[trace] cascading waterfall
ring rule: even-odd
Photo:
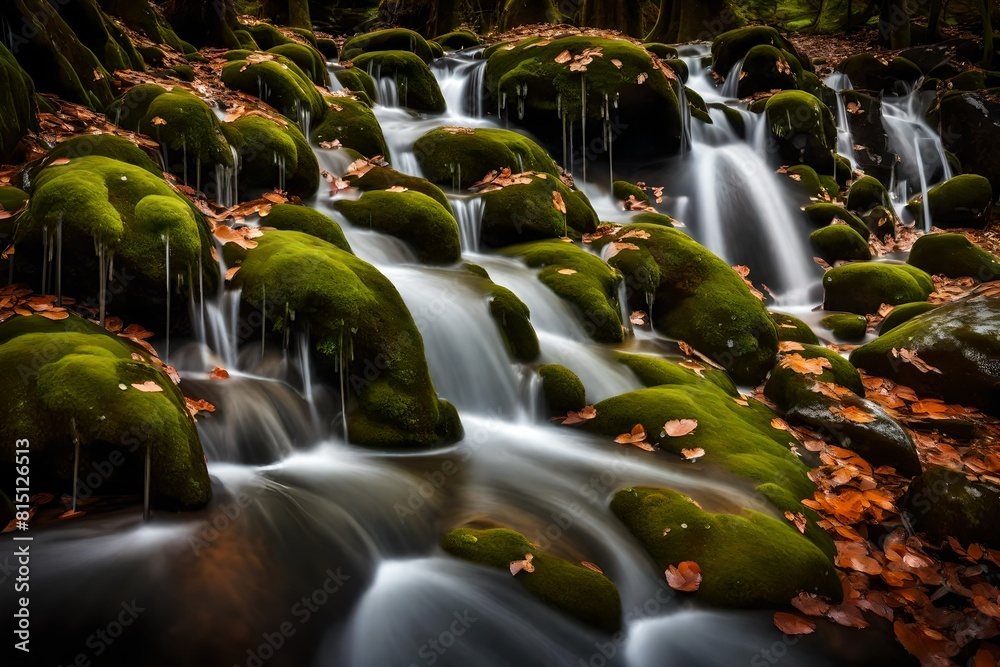
[[[852,90],[852,85],[848,76],[841,72],[835,72],[826,78],[825,83],[836,92],[836,117],[838,141],[837,150],[838,154],[848,159],[853,170],[858,166],[854,153],[854,143],[848,115],[847,105],[844,100],[843,92]]]
[[[482,197],[478,196],[454,196],[449,198],[452,207],[459,227],[461,242],[461,248],[463,252],[479,252],[480,238],[481,228],[485,207]]]

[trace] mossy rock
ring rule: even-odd
[[[249,32],[245,30],[234,30],[233,33],[239,42],[242,48],[251,52],[261,50],[260,47]]]
[[[337,222],[315,209],[308,206],[285,203],[272,206],[270,212],[262,222],[267,226],[280,230],[300,232],[311,235],[335,246],[348,253],[353,252],[342,230]]]
[[[670,360],[643,354],[618,353],[615,358],[632,371],[644,386],[649,387],[664,385],[680,385],[697,386],[708,381],[730,396],[739,397],[739,391],[729,376],[723,371],[707,367],[697,371]]]
[[[306,40],[311,47],[318,47],[318,41],[316,35],[311,29],[294,25],[292,21],[288,25],[285,29]]]
[[[676,59],[679,57],[679,53],[676,47],[670,45],[654,42],[650,42],[642,45],[646,50],[664,60],[672,59]]]
[[[428,45],[430,48],[434,59],[443,58],[445,55],[445,51],[443,47],[436,42],[432,41],[428,41]]]
[[[316,41],[316,47],[322,55],[328,61],[334,61],[339,59],[339,49],[335,40],[328,38],[318,38]]]
[[[329,74],[326,68],[326,60],[320,52],[313,47],[296,43],[290,43],[276,46],[268,49],[268,52],[280,55],[295,63],[309,78],[317,86],[325,87],[329,86]]]
[[[29,194],[20,189],[15,187],[5,185],[0,187],[0,210],[7,212],[16,212],[21,210],[29,200]]]
[[[493,51],[488,56],[485,77],[486,86],[492,108],[503,108],[508,118],[531,132],[534,136],[546,138],[552,150],[561,150],[565,122],[572,121],[579,129],[585,110],[588,125],[598,137],[608,99],[616,102],[611,106],[613,121],[621,131],[616,140],[615,153],[638,159],[646,158],[659,159],[679,152],[682,139],[682,122],[678,96],[679,82],[672,70],[661,70],[648,51],[627,41],[584,36],[571,36],[549,40],[533,37]],[[594,56],[584,72],[571,71],[569,63],[555,62],[565,50],[573,56],[581,56],[588,50],[600,50],[601,56]]]
[[[656,225],[667,227],[674,227],[675,220],[668,216],[659,213],[645,212],[641,212],[632,215],[629,219],[631,224]]]
[[[604,575],[576,563],[553,556],[539,550],[521,534],[507,528],[496,528],[481,530],[462,528],[449,532],[442,541],[442,549],[458,558],[506,572],[509,580],[510,563],[524,559],[528,553],[532,555],[533,572],[522,571],[514,577],[529,593],[544,603],[585,624],[607,633],[617,632],[622,626],[620,597],[615,584]]]
[[[242,300],[250,307],[263,308],[276,336],[284,333],[287,326],[297,331],[307,331],[320,378],[333,384],[339,382],[338,366],[345,360],[349,380],[348,427],[350,442],[365,446],[389,448],[425,447],[454,441],[461,437],[461,425],[454,407],[437,398],[425,360],[422,338],[395,287],[377,269],[338,247],[307,234],[290,231],[269,231],[258,239],[258,246],[248,252],[233,280],[233,287],[242,290]],[[372,363],[379,372],[372,374]]]
[[[74,436],[80,443],[80,470],[87,470],[99,463],[122,461],[102,487],[101,493],[142,495],[142,473],[147,447],[151,455],[151,497],[155,505],[168,509],[193,509],[205,505],[211,497],[211,486],[201,445],[181,391],[144,350],[91,323],[75,316],[56,322],[37,316],[16,317],[0,326],[0,377],[19,390],[0,401],[0,431],[4,443],[0,450],[0,463],[14,465],[15,442],[24,439],[31,441],[32,475],[43,489],[70,492],[74,467]],[[134,385],[155,384],[157,391],[138,390]],[[3,485],[6,492],[12,492],[13,477]]]
[[[188,65],[178,64],[166,71],[171,76],[179,80],[187,82],[193,82],[195,79],[195,73],[193,68]]]
[[[993,191],[989,180],[976,174],[964,174],[954,177],[930,189],[927,194],[927,205],[932,223],[942,229],[961,228],[983,229],[990,221],[993,203]],[[924,226],[924,207],[921,195],[918,195],[908,203],[906,208],[914,217],[919,225]]]
[[[366,157],[371,158],[381,155],[390,160],[389,150],[379,123],[370,106],[361,101],[347,97],[328,97],[329,108],[322,121],[312,132],[312,142],[317,143],[339,141],[342,146],[352,149]]]
[[[908,59],[898,56],[892,59],[887,65],[871,53],[861,53],[846,58],[837,66],[837,70],[847,75],[854,89],[883,92],[891,94],[908,92],[909,87],[924,76],[919,68]]]
[[[864,214],[879,206],[888,209],[892,208],[892,201],[884,185],[872,176],[864,176],[856,181],[849,190],[846,205],[848,210],[857,214]]]
[[[970,276],[984,283],[1000,279],[1000,259],[971,242],[965,235],[956,233],[922,235],[912,246],[908,263],[933,275],[943,275],[950,278]]]
[[[995,416],[1000,416],[1000,376],[995,363],[1000,356],[1000,299],[986,296],[974,296],[949,303],[912,318],[851,353],[851,363],[871,374],[887,378],[914,389],[921,397],[941,398],[947,402],[978,407]],[[899,358],[898,351],[904,348],[911,351],[927,364],[939,370],[927,372]]]
[[[834,197],[838,194],[839,188],[835,179],[830,176],[820,176],[815,169],[806,165],[794,165],[784,170],[789,178],[795,181],[802,190],[812,198],[821,198],[825,196]]]
[[[376,167],[370,169],[360,177],[352,175],[346,179],[352,186],[364,192],[371,190],[384,190],[394,187],[403,187],[427,195],[436,201],[450,213],[453,214],[452,206],[444,192],[437,186],[424,179],[399,172],[388,167]]]
[[[959,163],[963,174],[977,174],[988,179],[994,191],[1000,191],[1000,164],[995,158],[995,152],[991,149],[1000,142],[1000,104],[997,99],[1000,88],[991,88],[983,90],[969,92],[957,91],[947,91],[940,95],[937,127],[945,150],[953,154]]]
[[[477,129],[445,127],[433,130],[417,139],[414,149],[423,174],[430,182],[464,191],[493,171],[501,171],[506,168],[516,173],[532,171],[546,173],[558,179],[558,169],[550,156],[532,140],[519,133],[502,129],[482,128]]]
[[[461,29],[436,37],[433,41],[442,46],[445,51],[462,50],[468,48],[473,48],[481,45],[481,39],[473,32],[469,30]]]
[[[260,23],[258,24],[246,27],[247,32],[251,35],[255,42],[263,49],[270,49],[282,45],[295,43],[292,39],[285,36],[274,26],[268,23]]]
[[[222,57],[228,62],[232,62],[240,60],[245,60],[255,52],[255,50],[241,49],[236,49],[225,52]]]
[[[863,237],[867,238],[869,230],[865,222],[855,214],[838,205],[830,203],[817,203],[807,206],[804,210],[805,214],[814,225],[824,227],[838,220],[844,222]]]
[[[579,411],[587,404],[585,387],[577,375],[564,366],[553,364],[540,366],[538,372],[542,381],[542,391],[547,412],[552,416],[564,415],[571,411]]]
[[[740,608],[766,608],[783,607],[802,590],[838,600],[842,597],[841,585],[831,558],[797,531],[792,525],[751,510],[745,510],[740,514],[713,513],[705,511],[689,498],[673,490],[640,487],[621,489],[611,501],[611,509],[650,555],[660,571],[684,561],[694,561],[700,566],[702,581],[695,598],[711,605]]]
[[[583,234],[595,232],[599,223],[598,217],[583,193],[570,189],[558,179],[544,174],[530,174],[523,177],[531,182],[508,186],[482,195],[484,206],[481,224],[481,244],[490,247],[499,248],[516,243],[567,236],[578,237]],[[554,206],[555,193],[559,193],[567,211],[564,215]]]
[[[536,361],[541,353],[537,335],[530,321],[530,309],[512,290],[490,283],[489,294],[490,313],[512,357],[522,363],[530,363]]]
[[[417,111],[429,113],[442,113],[447,110],[447,105],[436,79],[427,64],[415,54],[408,51],[380,51],[356,56],[353,61],[355,67],[364,70],[374,79],[386,77],[393,79],[396,89],[399,102],[402,106]]]
[[[817,394],[813,389],[813,385],[818,382],[834,384],[848,389],[858,396],[863,397],[865,392],[859,372],[850,362],[834,351],[818,345],[803,345],[803,350],[791,350],[779,353],[778,362],[772,370],[764,387],[764,393],[782,412],[786,412],[800,402],[813,399]],[[820,374],[798,373],[793,367],[784,367],[781,362],[794,354],[808,360],[820,358],[827,360],[831,366]]]
[[[863,315],[877,312],[882,304],[896,305],[918,301],[925,301],[933,290],[933,282],[927,274],[916,269],[922,276],[914,274],[913,267],[903,265],[866,262],[844,265],[832,269],[823,276],[823,285],[825,290],[824,309]]]
[[[19,143],[28,131],[38,128],[34,83],[27,73],[20,65],[5,45],[0,44],[0,161],[5,162],[14,157]]]
[[[382,51],[408,51],[413,53],[428,64],[433,60],[433,53],[429,44],[421,35],[411,30],[395,28],[363,34],[352,38],[344,44],[341,54],[341,61],[345,62],[354,60],[363,54]]]
[[[166,57],[162,49],[154,46],[150,46],[146,47],[138,47],[138,51],[147,65],[154,67],[162,67],[165,63]]]
[[[809,325],[800,319],[784,313],[775,312],[771,312],[770,316],[776,327],[778,340],[783,341],[797,342],[805,344],[818,344],[818,338]]]
[[[649,204],[650,201],[649,196],[645,191],[634,184],[626,181],[614,181],[613,186],[612,193],[615,199],[622,201],[628,201],[630,197],[634,197],[637,201]]]
[[[890,313],[886,316],[880,325],[878,332],[880,336],[886,333],[908,321],[912,318],[935,309],[938,305],[925,302],[915,302],[904,304],[894,307]]]
[[[980,70],[968,70],[950,78],[947,82],[949,89],[963,91],[976,91],[989,88],[994,88],[1000,86],[1000,73]]]
[[[530,267],[540,269],[538,279],[557,295],[574,305],[586,334],[596,341],[604,343],[619,343],[625,338],[617,296],[620,274],[594,255],[572,244],[553,239],[533,242],[507,247],[502,251],[504,255],[520,258]]]
[[[377,90],[374,80],[363,70],[356,67],[352,67],[338,70],[335,75],[339,83],[345,88],[350,91],[369,106],[373,106],[378,100]]]
[[[861,216],[865,223],[870,233],[880,240],[885,241],[896,236],[896,225],[899,221],[892,207],[877,206]]]
[[[141,168],[158,177],[162,176],[163,171],[155,161],[143,150],[133,142],[126,138],[110,134],[91,135],[87,134],[72,137],[56,145],[46,154],[41,163],[42,168],[49,166],[55,160],[68,159],[72,160],[77,158],[91,156],[102,156],[131,164]]]
[[[461,258],[461,245],[458,225],[451,213],[432,198],[419,192],[407,190],[402,192],[385,190],[369,190],[356,200],[341,199],[335,203],[335,208],[357,227],[375,229],[398,237],[413,249],[421,262],[433,264],[448,264],[456,262]]]
[[[284,190],[294,196],[308,198],[315,194],[319,188],[320,172],[318,161],[309,143],[296,124],[285,119],[276,120],[255,115],[242,116],[223,127],[241,157],[241,167],[238,182],[241,189],[256,196],[262,191],[268,191],[282,183]]]
[[[741,98],[751,96],[757,93],[775,90],[793,90],[799,88],[798,79],[802,72],[802,66],[795,56],[768,44],[759,44],[752,47],[747,53],[743,61],[740,77],[737,88],[737,96]]]
[[[193,46],[180,39],[171,26],[153,6],[148,3],[138,2],[131,0],[99,0],[100,7],[109,14],[120,19],[127,26],[139,32],[156,44],[169,46],[181,53],[187,53],[195,50]],[[149,56],[148,51],[157,47],[140,47],[136,48],[147,64],[161,66],[160,62],[153,62]]]
[[[769,97],[763,108],[771,134],[775,140],[781,157],[793,164],[805,164],[812,167],[820,174],[830,174],[835,170],[833,154],[837,144],[837,128],[831,111],[820,99],[804,91],[786,90]]]
[[[831,265],[839,261],[867,261],[871,259],[871,252],[866,238],[846,224],[838,224],[825,227],[812,232],[809,238],[812,247],[818,256]]]
[[[824,316],[821,320],[821,325],[830,330],[834,337],[839,340],[850,342],[857,342],[863,340],[867,332],[868,321],[864,316],[850,313],[837,313]]]
[[[974,543],[993,549],[1000,548],[1000,487],[986,482],[973,482],[960,472],[944,467],[933,467],[914,479],[902,501],[904,522],[911,532],[923,534],[932,544],[940,545],[954,537],[964,548]]]
[[[311,79],[295,62],[279,54],[268,54],[248,60],[241,60],[230,62],[223,68],[221,76],[223,82],[227,87],[255,96],[274,107],[284,115],[298,120],[308,113],[313,121],[321,119],[326,109],[322,96]],[[310,128],[302,127],[302,132],[307,132]],[[266,56],[268,60],[260,60]]]
[[[766,45],[787,52],[797,61],[799,66],[807,71],[811,72],[812,68],[807,58],[800,57],[793,45],[782,37],[775,28],[763,26],[752,26],[731,30],[716,37],[711,48],[714,71],[724,77],[729,76],[730,72],[739,61],[744,59],[753,48],[759,45]]]
[[[593,244],[600,249],[612,242],[628,244],[607,261],[624,275],[630,307],[635,310],[648,309],[648,295],[653,294],[652,316],[655,329],[673,338],[687,342],[725,368],[738,384],[757,384],[772,366],[777,347],[776,328],[762,302],[753,295],[743,280],[729,265],[679,230],[655,225],[629,225]]]

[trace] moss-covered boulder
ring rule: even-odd
[[[306,138],[297,125],[283,118],[273,119],[255,115],[247,115],[224,125],[224,131],[240,155],[241,165],[238,181],[240,189],[252,197],[276,187],[295,196],[307,198],[315,194],[319,188],[320,170],[316,156]]]
[[[425,62],[415,54],[408,51],[380,51],[357,56],[353,61],[356,68],[364,70],[374,79],[391,78],[395,85],[398,103],[402,106],[417,111],[431,113],[443,113],[448,108],[435,77]]]
[[[861,315],[848,313],[836,313],[824,316],[821,320],[821,324],[830,331],[837,340],[849,342],[857,342],[863,340],[867,332],[867,318]]]
[[[612,247],[604,254],[616,253],[607,261],[624,275],[630,307],[637,310],[650,308],[648,298],[652,295],[651,315],[654,326],[664,334],[687,342],[725,368],[739,384],[757,384],[772,366],[777,346],[776,328],[762,302],[753,295],[741,277],[727,264],[679,230],[655,225],[629,225],[597,242],[596,247]]]
[[[413,53],[426,63],[430,63],[433,59],[433,53],[429,44],[421,35],[411,30],[396,28],[362,34],[352,38],[345,43],[342,49],[341,56],[342,61],[353,61],[363,54],[382,51],[408,51]]]
[[[946,233],[944,234],[931,234],[920,237],[912,246],[908,263],[934,275],[942,275],[952,278],[970,276],[982,282],[988,282],[1000,279],[1000,259],[974,244],[964,234]]]
[[[837,224],[828,226],[812,232],[809,238],[811,246],[819,257],[830,264],[840,261],[867,261],[871,259],[871,253],[867,240],[856,231],[846,224]]]
[[[145,151],[129,139],[117,135],[107,134],[92,135],[88,134],[72,137],[55,145],[46,155],[41,162],[41,168],[47,167],[57,160],[72,159],[90,156],[102,156],[137,166],[158,177],[162,176],[162,169]]]
[[[168,46],[181,53],[187,53],[194,50],[193,46],[182,41],[172,27],[150,3],[127,0],[99,0],[100,7],[110,15],[120,19],[127,26],[139,32],[156,44]],[[137,47],[147,65],[161,66],[160,62],[152,62],[147,53],[147,49],[143,47]]]
[[[326,109],[322,96],[310,77],[291,59],[276,53],[252,54],[248,59],[229,62],[222,70],[221,79],[227,87],[255,96],[274,107],[284,115],[300,122],[302,131],[309,132],[311,123],[321,119]]]
[[[245,30],[234,30],[233,33],[240,45],[242,49],[246,50],[251,52],[261,50],[260,46],[249,32]]]
[[[760,44],[752,47],[747,53],[744,59],[737,87],[737,96],[743,98],[762,92],[777,90],[793,90],[799,88],[798,80],[803,70],[801,64],[794,55],[767,44]]]
[[[914,479],[902,501],[903,509],[902,515],[908,529],[913,533],[922,533],[931,543],[939,545],[954,537],[964,548],[974,543],[990,548],[1000,548],[1000,487],[990,483],[970,481],[962,472],[943,467],[933,467]]]
[[[615,199],[625,202],[632,198],[639,202],[648,204],[650,201],[649,195],[642,189],[636,185],[627,181],[618,180],[613,182],[612,187],[612,194]]]
[[[822,277],[825,293],[824,306],[825,310],[842,311],[864,315],[876,312],[882,304],[896,305],[918,301],[925,301],[933,290],[933,281],[926,273],[908,265],[865,262],[840,266],[830,270]]]
[[[994,415],[1000,415],[1000,368],[997,364],[1000,353],[1000,298],[986,296],[975,296],[947,304],[912,318],[851,353],[852,363],[870,374],[888,378],[914,389],[920,396],[941,398],[948,402],[978,407]],[[902,348],[912,352],[925,364],[935,369],[930,371],[898,356]]]
[[[734,382],[724,371],[708,367],[700,368],[680,365],[680,363],[663,358],[642,354],[619,353],[615,356],[619,362],[630,369],[644,386],[653,387],[664,385],[678,385],[699,386],[706,381],[712,384],[730,396],[739,397],[739,392]]]
[[[759,45],[765,45],[787,52],[797,60],[800,67],[811,71],[808,59],[802,58],[797,52],[792,44],[782,37],[778,31],[771,27],[761,26],[752,26],[732,30],[717,36],[712,45],[712,63],[714,71],[725,78],[737,63],[745,58],[752,49]]]
[[[437,397],[426,365],[422,338],[395,287],[375,268],[340,248],[305,233],[271,230],[258,239],[258,246],[248,252],[232,282],[234,287],[241,289],[244,303],[269,313],[268,321],[276,335],[288,329],[308,334],[320,376],[334,385],[339,384],[339,368],[344,367],[349,383],[347,401],[350,442],[360,445],[391,448],[418,447],[454,441],[461,436],[461,426],[454,407]],[[379,372],[371,372],[372,363]]]
[[[611,343],[621,342],[624,338],[620,307],[617,300],[617,291],[621,278],[620,274],[597,257],[573,244],[555,240],[544,240],[507,247],[502,251],[505,255],[522,259],[529,267],[540,269],[538,279],[551,290],[574,306],[586,334],[598,342]]]
[[[763,107],[768,126],[782,158],[794,164],[805,164],[812,167],[820,174],[830,174],[835,171],[833,154],[837,144],[837,129],[832,113],[818,98],[804,91],[786,90],[769,98]]]
[[[633,214],[629,219],[632,224],[657,225],[667,227],[674,227],[675,220],[668,216],[663,214],[645,211]]]
[[[312,142],[321,143],[339,141],[342,146],[352,149],[367,157],[372,158],[380,155],[390,160],[389,150],[380,125],[370,106],[359,100],[349,97],[328,97],[329,107],[321,122],[312,133]]]
[[[29,130],[37,129],[37,109],[34,84],[27,72],[20,66],[14,56],[4,45],[0,43],[0,162],[6,162],[14,157],[18,145],[23,137]]]
[[[778,340],[782,341],[797,342],[807,344],[818,344],[818,338],[809,325],[800,319],[784,313],[775,312],[771,312],[770,316],[776,327]]]
[[[680,83],[675,72],[658,61],[646,50],[627,41],[584,36],[572,36],[548,40],[535,37],[498,48],[489,53],[485,76],[491,106],[513,122],[544,138],[552,150],[562,150],[562,138],[571,121],[579,133],[584,119],[588,127],[588,138],[598,139],[607,113],[620,131],[615,146],[616,153],[639,159],[646,157],[658,159],[678,152],[681,146],[682,124],[677,92]]]
[[[19,389],[0,400],[0,463],[14,465],[15,445],[21,438],[31,442],[32,479],[39,488],[70,492],[74,467],[74,438],[80,442],[80,471],[111,460],[112,476],[101,486],[101,494],[142,495],[146,450],[151,454],[151,498],[156,505],[169,509],[193,509],[207,504],[212,492],[202,448],[193,420],[188,414],[183,394],[146,351],[75,315],[56,322],[37,315],[14,318],[0,326],[0,375],[8,385]],[[7,493],[13,492],[13,477],[2,486]]]
[[[676,47],[666,44],[655,42],[648,42],[643,44],[643,48],[664,60],[675,59],[679,57],[679,53]]]
[[[600,220],[584,194],[569,188],[558,179],[543,173],[523,174],[519,183],[483,194],[484,209],[481,224],[481,243],[486,246],[498,248],[522,242],[569,236],[579,238],[581,234],[595,232]],[[561,200],[566,214],[556,208],[556,194]]]
[[[938,305],[925,302],[915,302],[904,304],[894,307],[890,312],[883,320],[879,327],[878,333],[881,335],[886,333],[915,317],[919,315],[935,309]]]
[[[339,48],[336,41],[330,38],[318,38],[316,41],[316,47],[318,50],[327,61],[336,61],[339,57]]]
[[[482,41],[477,34],[469,30],[463,29],[459,29],[436,37],[433,41],[441,45],[446,51],[461,50],[468,48],[472,48],[481,45]]]
[[[354,174],[345,178],[353,186],[364,192],[371,190],[385,190],[395,187],[403,187],[427,195],[447,209],[449,213],[453,213],[451,204],[444,192],[437,186],[424,179],[406,174],[387,167],[376,166],[364,172],[361,176]]]
[[[933,225],[943,229],[960,228],[984,228],[990,221],[993,203],[993,190],[989,180],[976,174],[963,174],[954,177],[930,189],[927,194],[927,207]],[[920,225],[924,226],[925,207],[921,196],[917,195],[906,207]]]
[[[620,598],[615,584],[604,575],[581,565],[540,551],[521,534],[507,528],[496,528],[481,530],[462,528],[449,532],[441,543],[445,551],[459,558],[489,567],[506,571],[508,580],[511,563],[524,560],[531,553],[532,571],[522,570],[513,577],[532,595],[544,603],[587,625],[609,633],[619,631],[622,623]]]
[[[806,165],[794,165],[785,169],[786,175],[798,184],[798,186],[812,198],[831,198],[836,197],[839,191],[839,186],[834,176],[820,176],[815,169]]]
[[[412,248],[421,262],[436,264],[447,264],[457,262],[461,257],[461,245],[458,224],[450,212],[432,198],[419,192],[399,189],[393,190],[369,190],[356,200],[341,199],[335,203],[335,208],[355,226],[383,231],[399,238]]]
[[[904,57],[893,58],[889,63],[884,63],[871,53],[860,53],[844,59],[837,67],[837,71],[847,74],[854,89],[878,92],[885,92],[890,94],[908,92],[908,88],[923,76],[919,68]]]
[[[1000,104],[997,98],[1000,88],[991,88],[983,90],[967,92],[957,91],[948,91],[941,95],[939,106],[939,130],[944,148],[957,158],[963,174],[977,174],[988,179],[994,191],[1000,191],[1000,164],[995,158],[993,147],[1000,143]]]
[[[300,232],[311,235],[335,246],[350,254],[352,250],[342,230],[337,222],[315,209],[308,206],[285,203],[272,206],[270,212],[262,222],[268,227],[272,227],[279,230]]]
[[[869,232],[867,225],[863,220],[853,213],[838,205],[830,203],[816,203],[807,206],[804,210],[809,220],[817,226],[824,227],[839,221],[845,223],[863,237],[867,239]]]
[[[377,89],[373,79],[362,69],[355,67],[341,69],[336,71],[335,76],[338,82],[360,100],[364,102],[369,106],[373,106],[378,100]]]
[[[802,590],[839,600],[842,594],[840,582],[830,557],[802,535],[790,524],[751,510],[744,510],[742,514],[711,513],[702,509],[691,499],[675,491],[655,488],[625,488],[612,498],[611,509],[648,552],[660,570],[687,560],[698,564],[703,579],[695,597],[709,604],[735,608],[783,607]]]
[[[489,287],[489,303],[490,313],[513,359],[523,363],[530,363],[537,360],[540,354],[540,348],[537,335],[530,321],[530,309],[512,290],[491,283]]]
[[[264,49],[270,49],[282,45],[294,43],[292,39],[283,35],[273,24],[261,22],[254,25],[245,26],[247,31],[258,45]]]
[[[268,52],[280,55],[295,63],[304,74],[317,86],[326,87],[330,84],[329,75],[326,66],[326,60],[322,54],[312,46],[296,43],[290,43],[269,48]]]
[[[587,404],[585,387],[577,375],[563,365],[549,364],[539,367],[538,372],[542,381],[542,392],[547,412],[551,415],[564,415],[571,411],[579,411]]]
[[[0,189],[0,210],[10,213],[18,213],[24,208],[29,199],[28,193],[18,188],[10,186],[2,186]],[[14,218],[8,217],[7,220],[11,222]],[[4,230],[1,226],[0,230]]]
[[[501,129],[444,127],[432,131],[422,136],[416,141],[414,150],[424,176],[433,183],[458,189],[467,189],[494,171],[509,169],[514,173],[527,172],[542,172],[558,179],[558,169],[550,156],[532,140],[516,132]]]

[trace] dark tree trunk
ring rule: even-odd
[[[990,0],[982,0],[983,26],[983,42],[984,54],[982,63],[982,67],[989,68],[993,67],[994,53],[994,41],[992,25],[991,9],[991,4]]]
[[[465,0],[384,0],[379,7],[378,17],[380,22],[408,28],[418,32],[429,39],[453,31],[461,22],[460,17],[463,5]]]
[[[277,25],[312,29],[308,0],[265,0],[262,4],[264,16]]]
[[[641,3],[631,0],[585,0],[576,21],[580,26],[619,30],[633,37],[642,37],[642,8]]]
[[[223,46],[229,48],[241,48],[240,43],[233,33],[233,28],[236,24],[236,16],[233,0],[169,0],[165,7],[166,16],[176,32],[183,39],[198,47],[207,46]]]
[[[900,49],[907,48],[911,45],[910,26],[910,17],[907,8],[908,0],[881,0],[879,18],[879,35],[882,42],[893,49]]]
[[[656,24],[645,40],[649,42],[674,43],[696,40],[709,40],[722,33],[737,27],[741,27],[744,23],[734,10],[729,0],[661,0],[659,17]]]

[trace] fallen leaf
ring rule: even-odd
[[[225,276],[225,281],[231,281],[235,275],[241,268],[241,266],[234,266],[226,271]]]
[[[682,419],[678,420],[670,420],[664,424],[664,430],[666,434],[671,437],[678,437],[687,435],[693,432],[698,427],[698,421],[693,419]]]
[[[692,592],[697,591],[700,586],[702,579],[700,568],[697,563],[690,561],[684,561],[675,566],[671,564],[665,572],[665,576],[669,586],[674,589],[683,592]]]
[[[798,635],[809,634],[815,631],[816,625],[814,622],[794,614],[783,612],[775,612],[774,617],[774,624],[781,632],[787,635]]]
[[[688,449],[682,449],[681,452],[685,459],[694,461],[701,457],[705,455],[705,450],[699,446],[698,448]]]
[[[150,393],[154,393],[163,392],[163,388],[154,381],[150,380],[142,383],[133,383],[131,386],[141,392]]]
[[[806,528],[807,522],[805,515],[801,512],[793,513],[790,511],[785,511],[784,515],[787,520],[793,523],[800,533],[804,533]]]
[[[632,324],[638,326],[645,326],[647,323],[648,314],[644,311],[633,311],[629,319]]]
[[[577,271],[573,269],[566,268],[558,270],[558,273],[564,275],[573,275],[577,273]]]
[[[839,410],[838,414],[851,422],[860,423],[870,423],[876,421],[875,417],[864,409],[854,406],[849,406]]]
[[[566,417],[562,419],[562,425],[575,425],[595,418],[597,414],[596,409],[592,406],[586,406],[578,412],[573,411],[569,411]]]
[[[209,374],[209,378],[215,380],[225,380],[230,378],[230,374],[226,369],[219,367],[215,367]]]
[[[557,211],[565,215],[567,213],[567,209],[565,203],[561,194],[557,191],[553,191],[553,204]]]
[[[824,357],[819,357],[808,359],[798,354],[790,354],[783,357],[780,363],[780,367],[788,369],[800,374],[809,374],[820,375],[825,372],[825,369],[832,369],[832,362]]]
[[[616,68],[620,69],[623,67],[623,63],[620,60],[616,59],[611,59],[610,61]]]
[[[586,568],[601,574],[604,574],[602,569],[594,563],[587,561],[581,561],[581,565]]]
[[[532,573],[536,570],[533,564],[532,565],[533,554],[527,552],[524,559],[512,561],[509,566],[511,575],[517,575],[519,572],[524,571],[528,573]]]
[[[192,419],[196,419],[198,412],[215,412],[216,408],[214,405],[203,399],[199,399],[197,400],[185,397],[185,401],[187,410]]]

